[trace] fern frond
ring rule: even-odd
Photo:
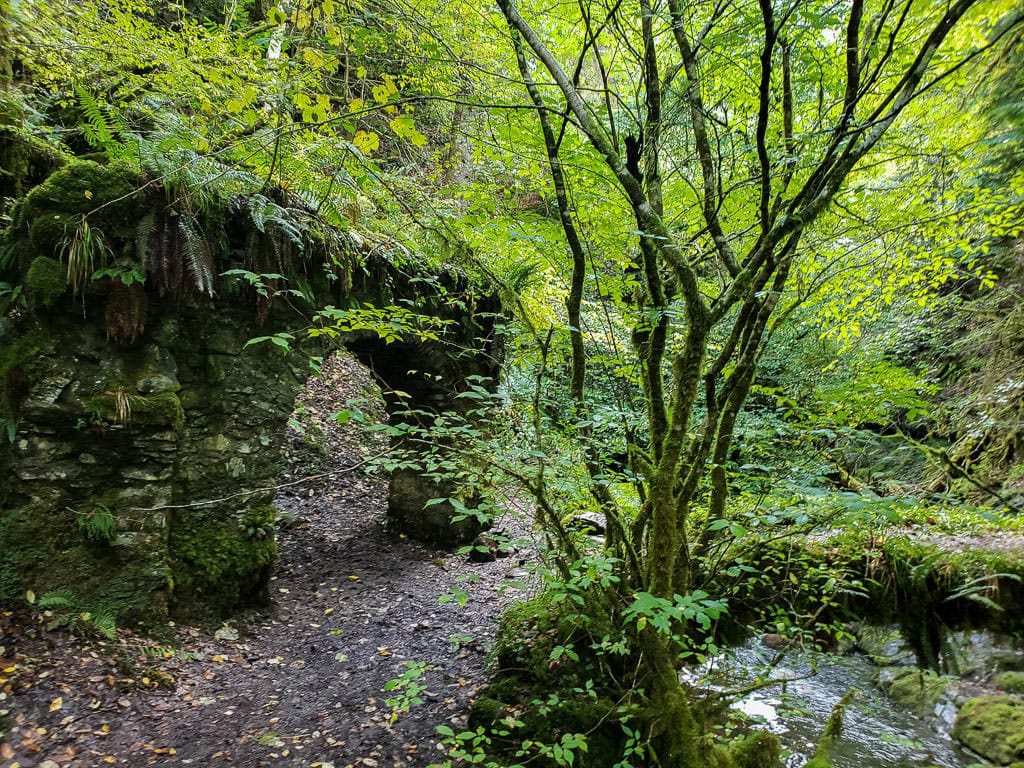
[[[10,227],[0,235],[0,270],[6,270],[13,266],[19,252],[16,240],[13,227]]]
[[[90,624],[92,629],[107,640],[114,640],[116,637],[116,618],[113,613],[107,610],[99,610],[91,614],[87,623]]]
[[[121,158],[125,153],[125,143],[119,139],[117,134],[127,132],[127,124],[122,115],[109,105],[102,103],[84,88],[75,88],[78,104],[84,118],[81,127],[84,138],[94,148],[108,153],[113,158]]]
[[[48,592],[40,596],[37,603],[38,607],[48,610],[67,608],[73,608],[77,606],[77,601],[71,590],[61,589]]]
[[[156,214],[151,210],[140,220],[136,227],[135,239],[136,253],[136,260],[146,269],[148,262],[148,254],[150,247],[151,240],[157,229]]]
[[[211,250],[195,219],[187,214],[179,217],[178,225],[181,235],[181,247],[187,268],[193,279],[196,288],[202,293],[212,296],[214,292],[213,282],[214,268]]]

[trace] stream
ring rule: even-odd
[[[881,670],[862,654],[840,655],[807,651],[792,651],[772,671],[771,677],[790,681],[749,694],[732,705],[735,714],[745,715],[752,724],[775,733],[782,743],[787,768],[801,767],[812,757],[832,709],[848,690],[858,690],[846,710],[841,737],[837,740],[831,753],[835,768],[938,766],[945,768],[963,768],[978,762],[950,738],[940,718],[924,719],[888,699],[876,684]],[[704,668],[687,675],[690,681],[722,690],[738,689],[748,685],[767,668],[778,652],[755,639],[742,646],[731,649]]]

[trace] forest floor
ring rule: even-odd
[[[458,729],[474,694],[485,681],[486,655],[502,605],[519,591],[505,588],[523,575],[524,553],[482,564],[419,544],[385,530],[386,484],[381,478],[343,469],[360,463],[363,452],[350,427],[341,427],[328,418],[346,399],[365,391],[367,372],[349,361],[332,361],[324,377],[310,382],[298,412],[307,438],[292,430],[290,467],[282,484],[318,473],[334,473],[320,481],[289,486],[275,501],[290,525],[279,534],[280,559],[270,586],[273,607],[217,627],[172,626],[173,640],[161,644],[122,629],[113,642],[46,629],[38,615],[0,612],[0,765],[4,768],[94,768],[98,766],[281,766],[311,768],[424,766],[443,758],[433,726],[444,722]],[[408,664],[422,665],[420,704],[400,713],[403,689],[385,692],[384,685],[408,672]],[[469,592],[467,603],[437,601],[454,588]]]

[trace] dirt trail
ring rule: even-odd
[[[88,768],[105,765],[218,766],[424,766],[440,758],[433,726],[459,720],[484,677],[485,655],[501,604],[515,594],[499,595],[520,557],[479,564],[404,539],[384,530],[386,485],[358,470],[309,485],[295,485],[276,500],[293,525],[279,535],[280,559],[271,587],[273,609],[212,630],[177,626],[175,647],[163,647],[122,631],[114,645],[41,630],[28,615],[4,615],[0,653],[0,692],[6,678],[9,691],[0,702],[10,729],[0,750],[0,765]],[[307,429],[323,428],[327,472],[359,463],[360,451],[349,431],[324,419],[350,394],[336,388],[361,384],[359,371],[342,362],[323,380],[311,383],[305,404]],[[423,703],[394,719],[383,686],[406,671],[405,662],[425,663]],[[284,482],[309,473],[313,457],[296,435],[294,463]],[[438,597],[456,586],[471,593],[465,608],[453,601],[439,605]]]

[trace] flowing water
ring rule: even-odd
[[[889,700],[877,687],[878,668],[860,654],[842,656],[816,652],[791,652],[771,671],[771,678],[789,681],[750,694],[733,704],[733,708],[746,715],[755,724],[776,734],[787,752],[786,768],[800,768],[811,758],[832,710],[850,688],[858,691],[846,709],[841,737],[836,741],[831,756],[836,768],[909,768],[919,766],[941,766],[945,768],[962,768],[977,762],[950,739],[939,718],[923,719]],[[690,682],[699,682],[725,691],[749,686],[779,652],[754,640],[716,659],[711,667],[687,676]]]

